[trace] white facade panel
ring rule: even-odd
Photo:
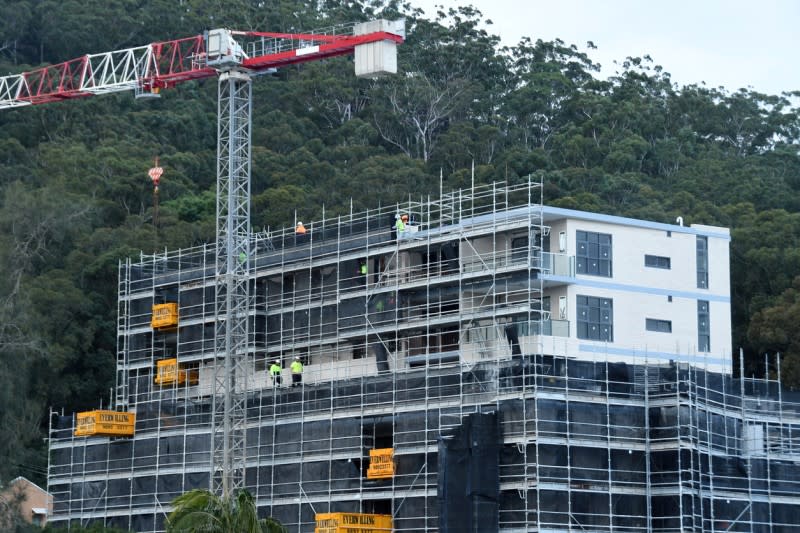
[[[570,338],[578,340],[579,357],[618,356],[639,359],[646,354],[651,358],[689,362],[712,369],[730,371],[731,345],[729,243],[728,229],[706,226],[683,227],[653,224],[614,217],[575,212],[575,216],[551,221],[550,251],[555,253],[563,250],[572,257],[578,251],[577,232],[583,231],[611,235],[611,276],[576,273],[573,282],[567,281],[567,311],[570,323]],[[578,339],[577,295],[606,298],[613,300],[613,342]],[[709,288],[697,288],[697,241],[698,233],[706,237],[708,244],[708,268]],[[710,352],[700,352],[698,331],[698,301],[709,301]],[[545,293],[553,298],[550,306],[555,310],[561,290],[551,289]],[[647,318],[665,322],[652,326],[672,331],[647,331]],[[646,266],[646,255],[653,256],[654,266]],[[630,223],[615,223],[617,219]]]

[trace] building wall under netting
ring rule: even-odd
[[[678,365],[633,365],[529,356],[474,365],[448,365],[301,387],[263,390],[249,397],[246,485],[256,498],[261,513],[277,518],[293,532],[313,531],[315,514],[330,512],[392,514],[394,531],[730,531],[795,531],[800,509],[800,403],[769,382],[737,379]],[[209,487],[210,408],[207,401],[164,394],[138,406],[134,439],[74,438],[72,417],[53,417],[49,490],[54,496],[53,525],[99,523],[139,531],[162,531],[171,500],[188,489]],[[369,450],[394,448],[395,474],[390,479],[367,479]]]

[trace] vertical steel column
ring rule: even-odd
[[[131,266],[130,257],[124,261],[118,261],[118,277],[119,281],[118,290],[117,340],[115,401],[110,408],[125,407],[129,405],[128,389],[129,385],[130,319],[131,308],[130,301],[130,286]]]
[[[212,441],[210,488],[215,494],[227,496],[244,487],[244,471],[246,456],[246,398],[248,367],[248,315],[250,300],[248,277],[250,220],[249,216],[251,124],[251,80],[249,74],[234,70],[221,73],[218,88],[218,146],[216,226],[215,351],[216,361],[213,380]]]

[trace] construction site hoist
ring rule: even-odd
[[[277,33],[215,29],[194,37],[153,43],[145,46],[83,56],[66,62],[0,78],[0,110],[124,91],[134,91],[137,98],[158,97],[161,90],[170,88],[182,82],[212,77],[218,77],[218,103],[215,310],[215,368],[213,381],[210,490],[226,497],[243,487],[246,456],[246,399],[248,368],[248,312],[251,302],[248,280],[249,261],[240,258],[250,258],[250,194],[252,77],[280,67],[354,53],[356,76],[374,77],[397,72],[396,46],[405,40],[405,21],[376,20],[368,22],[338,26],[310,33]]]

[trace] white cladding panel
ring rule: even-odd
[[[575,256],[577,250],[576,239],[577,231],[604,233],[612,236],[612,277],[576,274],[575,282],[568,285],[568,312],[571,338],[577,339],[577,296],[582,295],[613,299],[613,342],[607,343],[579,339],[579,344],[601,352],[606,349],[617,354],[673,354],[685,356],[687,360],[719,369],[724,365],[730,368],[731,346],[729,243],[727,229],[705,226],[688,228],[676,227],[671,231],[591,220],[568,218],[551,223],[550,251],[558,253],[561,246],[559,232],[566,232],[566,253]],[[707,234],[708,251],[709,289],[697,289],[696,229]],[[698,352],[698,300],[709,301],[711,349],[709,353]],[[672,329],[671,333],[646,330],[647,318],[669,321]],[[669,258],[670,268],[645,267],[645,254]],[[551,297],[554,308],[560,291],[546,291]]]

